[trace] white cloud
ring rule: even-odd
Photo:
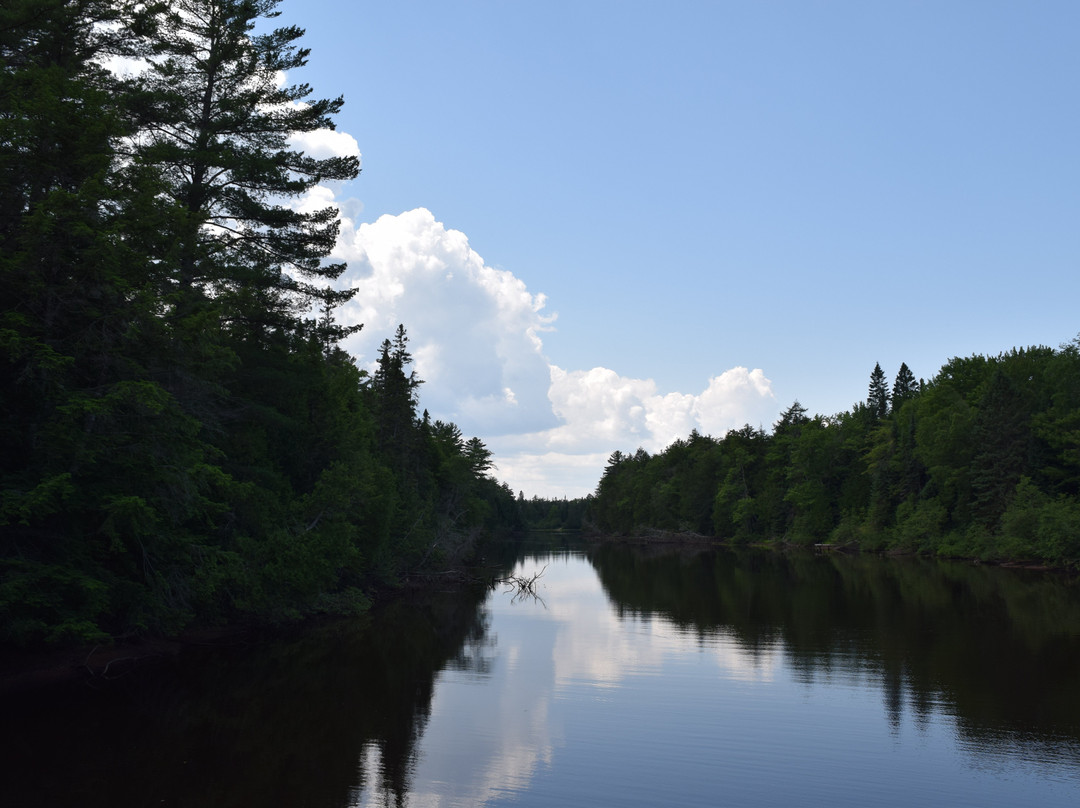
[[[775,417],[776,401],[770,382],[759,369],[734,368],[710,379],[701,395],[678,393],[658,394],[654,381],[622,377],[607,368],[568,372],[552,365],[549,398],[563,424],[540,435],[525,436],[520,440],[501,440],[502,452],[495,452],[501,468],[508,466],[511,478],[534,485],[531,491],[540,496],[579,496],[594,490],[609,455],[615,449],[632,452],[639,447],[657,453],[675,440],[687,437],[693,429],[718,437],[745,424],[767,423]]]
[[[338,204],[334,190],[326,186],[316,185],[311,188],[301,197],[290,201],[289,206],[301,213],[312,213]]]
[[[362,158],[357,141],[349,134],[328,129],[320,129],[315,131],[293,133],[289,138],[290,147],[302,152],[307,156],[319,160],[337,157],[353,157]],[[311,213],[332,206],[338,207],[340,213],[345,221],[352,221],[362,211],[363,207],[358,200],[340,198],[341,182],[333,181],[326,183],[311,187],[302,197],[288,201],[289,206],[302,213]]]
[[[495,437],[487,441],[488,448],[493,451],[496,463],[495,477],[509,485],[515,494],[522,491],[528,499],[534,496],[546,498],[576,497],[591,493],[596,487],[611,451],[607,450],[599,452],[560,452],[520,448],[521,437]]]
[[[315,159],[327,159],[335,157],[361,157],[359,146],[355,138],[346,133],[329,129],[320,129],[307,132],[298,132],[291,135],[289,141],[291,147],[303,152],[308,156]]]
[[[707,389],[695,399],[693,413],[698,430],[703,433],[720,436],[731,430],[749,423],[753,426],[770,423],[774,418],[776,411],[776,400],[771,388],[771,382],[761,369],[748,370],[744,367],[736,367],[710,379]]]
[[[338,312],[342,323],[364,323],[364,329],[344,343],[363,365],[373,368],[380,343],[404,323],[417,373],[423,380],[420,403],[435,418],[456,422],[466,435],[479,435],[495,454],[496,476],[527,496],[581,496],[594,490],[612,450],[632,451],[639,446],[653,453],[695,430],[720,437],[730,428],[771,422],[777,412],[771,384],[760,369],[733,368],[711,378],[701,394],[659,393],[654,380],[626,378],[609,369],[563,370],[544,357],[541,334],[552,327],[555,316],[545,313],[546,297],[533,293],[512,273],[487,266],[462,232],[446,228],[424,207],[359,225],[355,203],[344,201],[342,232],[335,257],[350,262],[342,282],[358,290],[355,298]],[[332,190],[315,188],[308,199],[314,208],[333,201]]]
[[[552,365],[549,396],[554,410],[565,423],[551,434],[550,442],[553,446],[583,448],[584,443],[589,442],[596,449],[629,439],[643,441],[650,432],[644,401],[657,397],[655,383],[651,380],[630,379],[618,376],[613,370],[598,367],[588,371],[566,371]]]
[[[545,296],[530,294],[524,283],[510,273],[487,266],[460,231],[445,228],[428,210],[421,208],[395,216],[384,215],[375,222],[357,225],[345,218],[337,255],[350,263],[343,280],[358,291],[354,300],[343,308],[340,319],[350,323],[364,323],[364,329],[344,345],[365,364],[373,364],[381,341],[391,336],[399,323],[405,324],[418,375],[427,382],[421,390],[422,403],[434,416],[456,422],[465,433],[486,436],[551,428],[557,423],[548,401],[549,372],[539,335],[555,318],[544,313]]]
[[[606,368],[568,372],[553,366],[550,397],[555,411],[565,423],[549,433],[548,444],[553,447],[598,448],[615,444],[621,449],[642,447],[651,452],[659,451],[677,439],[686,437],[693,430],[718,437],[747,423],[755,424],[772,417],[776,406],[770,382],[760,369],[733,368],[709,380],[708,387],[699,395],[679,393],[657,394],[654,381],[625,378]]]

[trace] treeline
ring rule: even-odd
[[[364,608],[373,590],[469,550],[477,533],[519,523],[512,491],[492,479],[490,453],[478,439],[465,440],[457,426],[421,415],[404,327],[383,343],[375,373],[369,376],[337,344],[352,330],[336,324],[332,313],[353,294],[333,287],[344,266],[328,260],[340,226],[335,208],[311,209],[302,196],[320,183],[352,179],[359,171],[356,157],[311,158],[294,145],[296,135],[331,127],[343,100],[315,100],[305,84],[281,84],[308,59],[295,27],[270,28],[277,0],[176,0],[159,4],[116,0],[10,0],[0,7],[0,378],[0,642],[93,640],[246,617],[287,618],[314,611],[351,612]]]
[[[997,560],[1020,559],[1071,565],[1080,564],[1080,337],[1057,350],[1042,347],[1014,350],[996,357],[952,358],[930,382],[919,382],[903,364],[890,388],[879,364],[872,371],[867,401],[835,416],[810,415],[797,401],[785,411],[770,433],[748,425],[719,439],[694,433],[657,454],[615,452],[609,460],[588,515],[598,530],[625,534],[646,529],[695,532],[738,544],[757,542],[820,543]]]
[[[590,498],[586,497],[570,499],[548,499],[534,496],[526,501],[523,492],[519,492],[517,502],[517,513],[523,526],[527,529],[536,530],[581,530],[588,510]]]

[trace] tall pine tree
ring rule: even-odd
[[[172,314],[182,320],[210,307],[223,327],[260,335],[276,329],[293,330],[314,301],[331,307],[351,297],[351,292],[333,292],[328,284],[344,270],[343,264],[324,261],[336,242],[339,225],[336,207],[304,212],[290,203],[321,182],[353,179],[359,170],[357,157],[311,158],[290,144],[291,135],[333,127],[333,115],[342,107],[342,99],[311,99],[308,84],[281,84],[281,77],[306,63],[309,52],[296,44],[304,31],[291,25],[257,35],[255,25],[277,16],[278,0],[174,0],[155,40],[153,61],[144,79],[147,121],[135,144],[137,161],[158,171],[163,179],[162,201],[171,209],[170,241],[163,244]]]
[[[894,381],[891,398],[891,407],[894,412],[898,411],[904,402],[916,396],[919,390],[918,383],[906,363],[902,363]]]
[[[871,375],[867,400],[867,405],[873,417],[879,420],[884,419],[888,412],[889,400],[888,389],[884,372],[879,363],[876,363]]]

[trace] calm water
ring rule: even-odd
[[[957,564],[864,558],[637,550],[617,545],[587,548],[507,547],[502,570],[527,575],[543,570],[534,599],[504,588],[436,594],[422,606],[397,605],[367,620],[342,624],[296,639],[208,653],[94,690],[87,686],[38,699],[6,699],[0,803],[6,806],[497,806],[804,806],[1074,806],[1080,803],[1080,591],[1061,579]]]

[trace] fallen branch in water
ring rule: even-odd
[[[91,680],[111,680],[119,678],[129,672],[130,669],[121,673],[109,677],[110,668],[114,663],[137,662],[143,657],[137,655],[121,656],[113,656],[100,670],[96,670],[90,663],[91,657],[102,647],[96,644],[91,650],[84,661],[83,666],[90,676]]]
[[[547,564],[540,571],[534,572],[531,576],[519,575],[510,575],[504,578],[493,580],[493,585],[503,585],[508,587],[505,592],[514,592],[514,602],[522,598],[529,597],[544,603],[536,591],[536,583],[546,570]]]

